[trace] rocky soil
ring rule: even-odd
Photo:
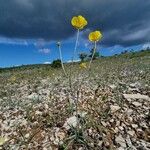
[[[1,85],[0,86],[0,149],[11,150],[61,150],[65,149],[72,150],[141,150],[150,150],[150,88],[149,83],[150,75],[149,68],[149,61],[140,60],[143,67],[139,68],[139,58],[134,64],[129,62],[128,66],[125,61],[120,65],[120,60],[117,60],[119,65],[112,67],[110,61],[107,65],[105,60],[99,64],[105,64],[98,67],[90,77],[86,71],[82,70],[79,75],[72,79],[72,88],[70,88],[68,80],[64,77],[55,75],[52,77],[39,77],[30,79],[30,78],[17,79],[17,74],[11,74],[6,80],[6,73],[0,76]],[[78,99],[78,112],[75,112],[74,105],[74,101]],[[72,140],[72,137],[77,134],[78,139]],[[96,63],[95,66],[100,65]]]

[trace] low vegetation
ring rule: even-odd
[[[150,149],[150,132],[149,128],[150,110],[150,50],[143,51],[126,53],[109,57],[101,57],[93,61],[91,65],[91,69],[79,67],[79,63],[74,63],[74,66],[70,63],[64,65],[64,66],[68,75],[71,67],[71,76],[68,78],[64,75],[61,68],[54,68],[50,65],[32,65],[0,69],[0,145],[1,149],[10,150],[33,149],[37,150],[41,149],[48,150],[83,150],[90,149],[88,150],[127,149]],[[86,62],[88,65],[89,61]]]

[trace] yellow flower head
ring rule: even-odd
[[[79,69],[86,69],[87,67],[86,63],[80,63],[79,67],[81,68]]]
[[[86,26],[87,25],[87,21],[83,16],[79,15],[80,16],[76,16],[72,18],[71,22],[72,26],[78,29],[83,29],[85,25]]]
[[[16,77],[14,76],[13,75],[10,79],[11,82],[15,82],[16,81]]]
[[[102,37],[102,33],[99,31],[93,31],[95,32],[91,32],[89,35],[89,39],[91,42],[95,42],[99,41]]]

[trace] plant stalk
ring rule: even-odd
[[[74,62],[75,57],[77,49],[79,38],[79,34],[80,30],[78,28],[77,32],[77,36],[76,39],[75,46],[73,54],[72,63]]]
[[[92,63],[96,50],[97,46],[96,48],[96,42],[94,42],[94,47],[92,56],[90,61],[88,69],[89,68],[90,69]]]
[[[60,44],[58,45],[59,51],[59,52],[61,63],[62,68],[65,75],[66,77],[67,75],[67,74],[65,70],[62,58],[61,45]]]

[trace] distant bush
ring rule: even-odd
[[[118,55],[118,56],[126,58],[130,58],[130,59],[134,58],[141,57],[149,56],[150,54],[150,49],[145,49],[147,50],[142,50],[136,51],[132,50],[127,52],[127,54],[125,51]]]
[[[79,57],[81,61],[81,62],[85,61],[86,57],[87,59],[87,54],[85,53],[81,53],[80,52]]]
[[[129,53],[128,50],[123,50],[125,51],[121,52],[121,54],[125,54]]]
[[[51,66],[54,68],[60,68],[61,66],[61,61],[62,60],[58,59],[53,61]]]
[[[94,60],[100,57],[100,56],[99,52],[96,51],[93,57],[93,61]],[[94,50],[92,47],[92,50],[90,52],[89,58],[91,58],[93,54]]]

